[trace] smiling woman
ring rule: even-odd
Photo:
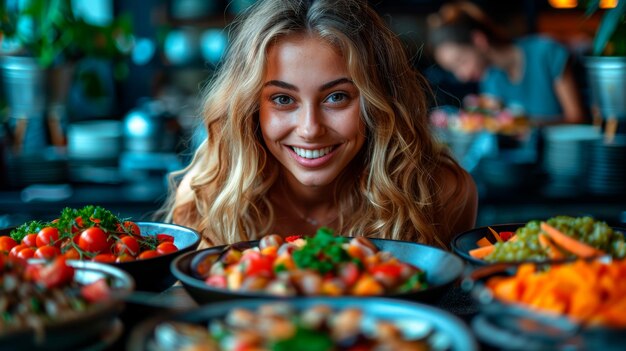
[[[471,178],[431,136],[427,116],[427,86],[422,76],[413,70],[398,38],[363,0],[269,0],[256,2],[234,25],[234,36],[223,65],[205,93],[204,118],[208,136],[187,168],[172,175],[172,193],[164,209],[167,219],[201,231],[207,246],[261,238],[265,234],[312,234],[322,225],[344,235],[377,237],[420,242],[445,247],[453,234],[472,228],[475,220],[477,201],[476,188]]]

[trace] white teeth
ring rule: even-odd
[[[294,147],[292,147],[292,148],[298,156],[309,159],[313,159],[318,158],[324,156],[332,151],[332,147],[326,147],[321,149],[313,150],[305,149]]]

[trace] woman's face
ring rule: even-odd
[[[445,43],[438,46],[433,53],[436,60],[442,68],[453,73],[458,80],[462,82],[478,82],[482,77],[486,68],[485,59],[481,52],[475,47],[471,45],[464,45],[453,43]]]
[[[264,140],[270,152],[279,162],[285,175],[305,186],[323,186],[331,184],[346,167],[363,146],[365,139],[365,127],[360,117],[359,90],[352,82],[343,56],[331,45],[315,36],[298,35],[285,37],[271,46],[268,52],[268,60],[261,94],[260,109],[260,126]]]

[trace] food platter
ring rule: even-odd
[[[382,319],[393,323],[411,325],[413,331],[420,330],[430,335],[432,350],[462,350],[473,351],[478,349],[477,344],[469,329],[461,320],[447,312],[425,304],[394,299],[372,297],[368,298],[340,297],[335,298],[323,297],[310,297],[308,298],[297,298],[279,301],[300,310],[322,304],[330,307],[336,312],[348,308],[357,308],[363,311],[364,315],[370,318]],[[206,327],[211,320],[224,318],[231,310],[238,308],[254,310],[272,303],[276,303],[277,299],[256,299],[234,300],[206,305],[183,312],[146,321],[133,330],[127,345],[128,349],[137,350],[157,350],[161,349],[154,341],[163,339],[163,329],[159,330],[159,326],[172,321],[199,324]]]
[[[454,254],[437,248],[412,242],[398,241],[382,239],[371,239],[374,245],[381,251],[388,251],[400,261],[416,266],[425,271],[428,287],[421,290],[395,294],[383,295],[389,297],[421,301],[434,301],[441,297],[462,274],[464,267],[463,261]],[[198,272],[198,266],[208,259],[216,258],[228,247],[224,246],[218,246],[181,255],[174,260],[171,265],[171,270],[175,277],[179,279],[194,300],[201,304],[214,301],[244,298],[251,298],[272,297],[269,293],[256,292],[234,291],[207,285]],[[258,246],[258,240],[234,244],[241,248],[249,248]]]
[[[560,349],[583,350],[621,350],[626,342],[626,328],[597,325],[586,325],[575,321],[560,314],[544,312],[523,305],[503,301],[495,296],[493,292],[488,287],[488,281],[493,278],[497,279],[514,276],[521,266],[517,264],[500,263],[480,267],[474,270],[464,278],[463,286],[477,303],[479,307],[479,314],[472,320],[471,327],[479,340],[493,347],[511,349]],[[567,263],[546,263],[536,263],[539,269],[550,268]]]
[[[451,248],[453,252],[464,259],[468,263],[476,267],[498,262],[498,261],[491,262],[471,256],[471,251],[480,248],[478,241],[486,238],[493,242],[497,242],[493,237],[493,232],[499,233],[508,232],[512,234],[518,233],[518,230],[529,226],[531,222],[527,223],[521,223],[499,224],[475,228],[459,234],[455,236],[451,242]],[[559,258],[527,259],[521,259],[505,261],[500,262],[512,263],[537,262],[561,262],[571,260],[575,257],[563,257]],[[614,232],[626,233],[626,229],[619,227],[608,227],[604,222],[594,221],[598,225],[603,225]],[[618,235],[613,238],[618,238],[623,242],[623,237]]]
[[[178,251],[155,257],[141,260],[136,260],[127,262],[109,263],[129,273],[135,281],[136,290],[143,291],[162,291],[173,285],[176,279],[169,270],[170,263],[178,256],[194,250],[198,247],[201,239],[199,233],[192,229],[172,224],[156,222],[135,222],[139,227],[142,236],[155,236],[158,234],[166,234],[173,237],[174,244],[178,247]],[[0,229],[0,236],[8,236],[14,228]]]
[[[82,285],[90,283],[102,278],[107,279],[112,290],[109,298],[92,305],[81,313],[74,314],[57,321],[46,321],[43,325],[42,334],[38,334],[31,328],[14,329],[0,335],[1,350],[68,350],[97,339],[109,329],[123,309],[124,305],[124,300],[134,289],[134,283],[132,277],[122,270],[111,265],[95,262],[73,261],[67,261],[67,264],[75,269],[73,281]],[[38,261],[31,261],[32,264]]]

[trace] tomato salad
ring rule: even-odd
[[[13,257],[24,259],[34,258],[47,259],[62,256],[68,259],[85,260],[108,263],[125,262],[150,258],[178,251],[173,236],[162,234],[142,236],[139,226],[133,221],[121,219],[114,215],[110,211],[98,206],[87,205],[81,209],[64,208],[59,217],[51,222],[33,221],[25,223],[10,232],[10,236],[0,236],[0,253]]]
[[[291,236],[284,239],[278,235],[274,234],[263,237],[259,242],[259,246],[241,251],[231,246],[217,257],[211,256],[197,266],[197,273],[204,278],[208,285],[218,288],[248,292],[263,292],[275,295],[291,296],[296,295],[355,295],[360,296],[405,293],[425,289],[427,285],[425,272],[419,268],[399,260],[389,252],[381,251],[368,239],[364,237],[347,238],[334,235],[328,228],[321,228],[314,237]]]

